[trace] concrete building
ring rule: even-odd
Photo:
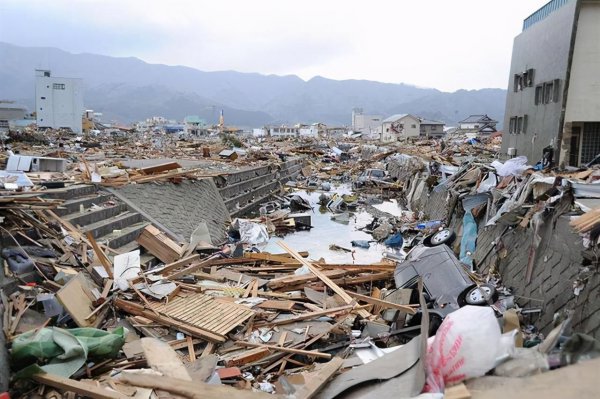
[[[378,130],[381,126],[382,121],[383,117],[380,115],[372,115],[364,114],[362,108],[354,108],[352,111],[352,130],[355,132],[360,132],[364,134],[369,135]]]
[[[319,128],[318,124],[314,124],[310,125],[301,125],[299,128],[298,132],[300,137],[310,137],[315,138],[319,136]]]
[[[208,128],[206,124],[204,119],[203,119],[198,116],[193,115],[191,116],[186,116],[184,119],[184,135],[189,137],[193,137],[204,136],[208,135]]]
[[[445,123],[440,121],[430,120],[425,119],[421,119],[419,124],[420,128],[420,137],[433,138],[439,138],[443,137],[445,133],[444,131]]]
[[[506,107],[502,152],[511,155],[526,155],[532,164],[542,159],[543,148],[550,146],[554,151],[554,162],[562,166],[577,166],[588,162],[600,153],[600,72],[600,0],[552,0],[524,20],[522,33],[517,36],[514,41]]]
[[[66,128],[76,133],[82,133],[82,119],[84,110],[83,99],[82,80],[73,78],[52,77],[50,70],[36,70],[36,100],[35,98],[37,124],[39,128]]]
[[[279,127],[270,127],[269,130],[269,135],[272,137],[297,137],[299,134],[299,128],[295,127],[290,127],[283,126]]]
[[[381,142],[392,142],[403,138],[414,137],[418,137],[420,134],[420,120],[418,117],[408,114],[395,114],[382,121]]]
[[[21,120],[25,119],[27,112],[26,107],[15,104],[12,102],[0,101],[0,131],[8,131],[9,127],[9,122],[12,121]]]

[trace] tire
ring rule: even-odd
[[[427,237],[425,241],[427,246],[433,247],[445,244],[446,245],[451,245],[456,238],[456,234],[452,231],[448,229],[443,229]]]
[[[495,302],[498,297],[496,290],[493,286],[486,284],[481,284],[483,285],[473,287],[467,291],[464,297],[464,302],[469,305],[473,305],[478,306],[484,305]]]

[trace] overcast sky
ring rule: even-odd
[[[294,73],[306,80],[318,75],[335,79],[364,79],[437,88],[446,91],[492,87],[506,88],[513,39],[521,30],[523,19],[545,4],[547,0],[219,0],[0,0],[0,41],[27,46],[50,46],[77,53],[86,52],[117,56],[135,56],[147,62],[190,66],[204,71],[227,70],[285,75]]]

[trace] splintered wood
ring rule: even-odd
[[[569,223],[578,233],[586,233],[592,230],[600,224],[600,208],[596,208],[576,218]]]
[[[255,312],[248,307],[219,300],[207,295],[198,293],[185,297],[177,297],[168,304],[152,302],[151,308],[159,313],[176,320],[223,337],[237,326],[241,324],[251,317]]]

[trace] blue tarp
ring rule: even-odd
[[[471,212],[468,210],[463,218],[463,230],[461,242],[460,253],[460,261],[468,266],[473,270],[473,261],[471,256],[475,251],[476,247],[477,231],[477,225],[473,216]]]

